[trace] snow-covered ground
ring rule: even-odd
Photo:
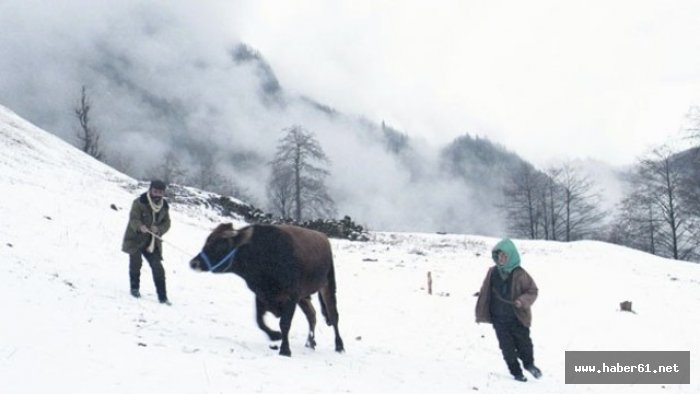
[[[207,234],[220,220],[210,210],[174,205],[171,211],[173,226],[166,238],[165,261],[170,307],[158,304],[147,263],[142,269],[142,299],[133,299],[128,292],[128,257],[119,250],[131,200],[144,190],[133,189],[137,182],[90,158],[0,106],[0,311],[0,393],[415,393],[579,393],[700,392],[700,334],[700,265],[668,260],[600,242],[561,243],[517,240],[525,267],[536,280],[541,293],[533,308],[532,334],[537,365],[544,371],[543,379],[520,383],[512,380],[501,357],[491,325],[474,323],[475,295],[491,262],[489,251],[498,239],[468,235],[373,233],[371,241],[362,243],[333,240],[338,288],[341,333],[347,346],[344,354],[334,352],[332,328],[318,324],[316,351],[304,347],[307,325],[301,313],[295,315],[291,335],[292,358],[280,357],[254,322],[253,296],[239,277],[232,275],[211,275],[191,271],[186,263],[198,252]],[[564,352],[568,350],[691,350],[691,385],[564,385]],[[631,300],[636,314],[618,311],[620,301]],[[433,296],[426,293],[428,271],[433,276]]]

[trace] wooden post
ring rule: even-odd
[[[431,295],[432,295],[432,278],[431,273],[429,270],[427,273],[428,290],[428,294]]]

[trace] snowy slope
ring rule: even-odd
[[[691,350],[691,365],[699,366],[700,266],[657,258],[643,253],[598,242],[556,243],[540,241],[518,241],[524,264],[540,286],[540,296],[533,309],[533,336],[536,360],[545,377],[523,383],[512,381],[502,360],[491,325],[473,323],[474,296],[490,263],[489,251],[497,239],[464,235],[374,233],[371,242],[361,243],[333,240],[339,294],[340,327],[348,352],[334,353],[332,330],[319,323],[315,352],[303,347],[307,326],[300,312],[294,318],[291,337],[292,358],[280,357],[254,323],[252,295],[238,276],[195,273],[186,266],[218,220],[210,210],[172,205],[173,229],[166,235],[165,264],[171,307],[158,304],[147,264],[142,271],[142,299],[136,300],[128,295],[127,256],[119,251],[130,202],[140,193],[136,181],[116,172],[0,107],[0,305],[4,316],[0,328],[0,393],[413,393],[516,392],[521,393],[700,392],[700,376],[691,373],[691,385],[647,386],[564,385],[564,350]],[[618,312],[619,301],[632,300],[636,314]],[[433,296],[425,290],[427,271],[433,273]]]

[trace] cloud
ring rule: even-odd
[[[493,220],[483,226],[468,218],[471,209],[460,205],[469,193],[465,185],[438,176],[435,148],[415,148],[410,157],[392,156],[383,148],[379,127],[352,114],[352,104],[348,115],[321,111],[302,98],[302,84],[288,90],[281,79],[283,91],[274,89],[275,75],[250,52],[251,62],[236,56],[240,33],[245,37],[243,5],[221,8],[220,2],[164,2],[117,1],[108,2],[72,1],[59,4],[34,1],[6,1],[0,20],[4,34],[0,35],[0,73],[13,77],[0,79],[0,101],[45,129],[73,142],[77,126],[72,111],[85,84],[92,104],[92,124],[99,129],[109,157],[138,175],[147,176],[150,170],[159,166],[167,154],[174,151],[192,176],[205,161],[249,192],[256,203],[264,202],[268,164],[284,128],[299,123],[315,134],[331,159],[329,186],[334,192],[340,213],[349,215],[372,228],[410,230],[493,231]],[[310,85],[331,84],[333,76],[325,71],[308,77]],[[337,67],[358,64],[343,58],[345,52],[340,47],[335,51]],[[430,176],[420,177],[412,175],[410,168],[419,168]],[[347,94],[352,81],[334,93],[339,97]],[[325,96],[311,98],[323,104]],[[349,70],[340,70],[335,76],[341,76]],[[315,56],[310,51],[299,56]],[[352,39],[349,31],[344,39]]]
[[[251,43],[263,51],[290,89],[308,93],[336,107],[387,120],[412,135],[442,144],[466,132],[484,134],[511,146],[524,157],[537,163],[562,154],[601,159],[614,164],[628,164],[650,144],[658,144],[673,136],[690,106],[700,102],[700,46],[694,38],[700,35],[700,27],[693,18],[700,10],[698,2],[616,1],[559,2],[554,0],[469,2],[444,0],[428,4],[421,1],[340,1],[304,0],[287,6],[264,0],[244,18],[241,30]]]
[[[681,125],[683,115],[700,90],[698,46],[688,38],[698,36],[690,1],[661,6],[655,2],[590,2],[575,4],[554,1],[520,2],[487,2],[439,1],[428,6],[424,2],[304,0],[287,4],[274,1],[74,1],[11,0],[0,3],[0,76],[0,98],[0,102],[44,128],[72,141],[76,124],[71,113],[85,84],[93,102],[93,123],[102,131],[105,142],[142,173],[158,164],[169,150],[177,152],[187,167],[194,167],[215,147],[215,163],[259,200],[264,200],[265,167],[284,128],[299,123],[316,134],[332,160],[330,185],[337,193],[340,211],[377,228],[469,231],[494,234],[502,230],[495,211],[484,209],[485,193],[444,178],[437,167],[437,148],[464,133],[484,135],[537,163],[558,155],[597,157],[616,164],[631,162],[645,145],[660,142]],[[372,125],[359,121],[360,115],[379,123],[383,120],[413,137],[413,152],[408,157],[388,155],[378,142]],[[235,62],[234,50],[241,41],[260,51],[283,88],[273,95],[262,87],[265,70],[253,62]],[[330,117],[298,97],[305,96],[339,111]],[[424,170],[424,176],[416,179],[407,163]]]

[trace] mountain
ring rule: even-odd
[[[509,151],[504,147],[492,142],[487,138],[475,137],[468,134],[457,138],[442,150],[441,157],[441,168],[458,179],[462,179],[468,184],[488,190],[500,190],[505,182],[522,166],[526,165],[532,167],[532,165],[514,153]]]
[[[241,38],[234,38],[217,15],[208,15],[213,23],[193,26],[193,6],[163,7],[154,3],[126,2],[99,17],[83,18],[79,12],[65,18],[49,18],[44,29],[37,31],[19,22],[28,10],[17,6],[0,14],[0,23],[15,27],[13,34],[0,34],[0,46],[13,56],[0,56],[0,70],[10,77],[0,79],[0,102],[30,121],[72,143],[77,143],[77,119],[73,116],[84,85],[89,100],[91,125],[99,131],[106,163],[139,180],[163,176],[165,164],[178,167],[176,182],[227,195],[236,195],[266,210],[266,187],[270,172],[269,165],[284,129],[298,124],[315,134],[330,161],[328,186],[340,216],[348,215],[366,227],[380,230],[462,232],[497,236],[506,233],[502,215],[495,206],[512,166],[525,161],[489,140],[464,135],[443,146],[435,146],[429,141],[413,138],[381,118],[370,118],[365,114],[354,114],[297,91],[290,91],[261,52]],[[53,45],[26,45],[22,37],[33,42],[49,42]],[[50,14],[56,5],[46,4],[43,12]],[[47,32],[63,32],[56,41]],[[205,14],[209,7],[195,10]]]
[[[293,319],[290,339],[293,358],[280,357],[254,322],[254,298],[242,280],[236,276],[198,273],[189,269],[188,260],[198,252],[211,229],[223,220],[242,226],[243,220],[223,216],[203,203],[174,200],[171,207],[172,229],[165,236],[164,254],[170,307],[158,304],[147,265],[142,270],[142,299],[129,296],[127,256],[119,250],[131,200],[144,191],[144,185],[90,157],[0,106],[0,277],[0,300],[5,318],[0,326],[0,380],[3,392],[16,394],[41,393],[247,393],[424,393],[434,391],[445,393],[609,393],[610,385],[564,385],[564,352],[570,350],[690,350],[691,366],[700,363],[697,308],[700,304],[700,266],[660,258],[625,248],[592,241],[566,243],[516,240],[524,266],[536,281],[541,293],[533,307],[532,335],[537,365],[545,372],[543,378],[522,383],[512,380],[502,360],[492,327],[474,323],[474,295],[490,265],[490,249],[498,239],[474,235],[373,232],[367,243],[332,239],[338,289],[341,332],[347,353],[335,354],[332,329],[318,322],[315,352],[303,347],[308,329],[300,312]],[[691,372],[691,385],[615,385],[616,393],[656,392],[697,393],[700,385]],[[619,302],[630,300],[635,313],[619,311]],[[427,291],[426,273],[432,274],[432,296]],[[193,189],[192,195],[208,196]]]
[[[264,55],[243,40],[232,38],[213,23],[210,28],[193,28],[190,8],[138,3],[126,3],[105,14],[98,25],[93,18],[47,19],[45,30],[66,32],[56,41],[19,23],[14,33],[0,35],[0,46],[13,56],[0,57],[0,70],[12,77],[0,79],[0,103],[37,125],[74,144],[78,125],[73,113],[84,85],[91,105],[90,121],[99,132],[107,163],[130,176],[142,179],[160,176],[165,162],[176,163],[184,175],[175,181],[228,195],[244,196],[251,203],[266,209],[266,186],[270,170],[268,165],[284,129],[298,124],[315,134],[330,161],[328,186],[341,216],[348,215],[368,228],[402,231],[454,231],[496,235],[504,232],[498,213],[491,205],[481,203],[496,192],[443,171],[442,148],[412,137],[380,119],[368,119],[365,114],[351,114],[300,92],[288,91]],[[26,10],[19,8],[0,14],[0,21],[15,26]],[[51,42],[51,46],[27,46],[20,38]],[[490,163],[472,160],[474,168],[487,169]],[[45,10],[48,14],[55,6],[47,3]],[[206,178],[219,178],[218,182],[205,182]]]

